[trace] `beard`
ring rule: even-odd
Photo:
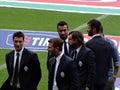
[[[93,36],[93,34],[92,30],[88,32],[88,36]]]
[[[66,40],[67,38],[67,36],[63,35],[62,35],[59,37],[63,40]]]
[[[72,44],[71,43],[70,48],[75,49],[76,48],[76,44]]]
[[[52,56],[56,56],[55,57],[57,56],[57,52],[55,50],[48,53]]]

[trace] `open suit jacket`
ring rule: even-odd
[[[19,76],[20,88],[21,86],[20,90],[37,90],[37,86],[41,78],[41,70],[40,65],[37,54],[33,52],[28,50],[25,48],[24,48],[21,58],[20,67]],[[12,90],[11,85],[10,87],[10,82],[13,74],[13,70],[14,58],[14,52],[16,51],[11,51],[10,53],[6,54],[6,63],[8,72],[8,76],[9,75],[7,80],[5,82],[1,88],[1,90]]]
[[[58,88],[58,90],[79,90],[79,79],[77,71],[76,67],[77,68],[75,64],[71,58],[64,54],[63,55],[62,57],[61,57],[59,65],[57,71],[56,76],[56,80]],[[49,71],[48,89],[48,90],[52,90],[53,84],[54,75],[54,71],[55,67],[54,68],[55,60],[53,56],[52,59],[51,57],[48,63],[49,67],[48,69]]]
[[[76,58],[75,61],[76,62],[79,75],[79,82],[80,80],[79,84],[80,88],[79,90],[85,90],[85,87],[87,87],[91,90],[93,90],[95,78],[96,72],[95,56],[94,52],[90,49],[86,47],[82,46],[78,53]],[[71,54],[74,52],[71,52],[70,57],[74,56]]]
[[[100,87],[98,86],[102,87],[100,86],[104,87],[107,81],[108,77],[108,71],[111,64],[112,58],[112,49],[110,43],[109,43],[106,41],[100,36],[96,36],[94,37],[89,41],[86,43],[86,46],[90,48],[95,52],[96,59],[95,63],[96,61],[96,73],[95,86]]]

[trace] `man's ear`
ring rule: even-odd
[[[93,28],[93,35],[96,34],[97,34],[96,28]]]
[[[59,50],[59,47],[56,47],[55,50]]]

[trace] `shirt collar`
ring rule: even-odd
[[[15,56],[17,52],[18,54],[19,53],[21,56],[24,49],[24,46],[21,50],[21,51],[18,52],[15,50]]]
[[[93,38],[97,36],[102,36],[100,34],[96,34],[91,37]]]
[[[81,47],[82,46],[79,47],[76,49],[77,53],[80,51]]]
[[[65,40],[64,41],[68,43],[68,38]]]
[[[57,62],[60,61],[61,58],[63,54],[63,52],[61,52],[61,54],[57,57],[56,58]]]

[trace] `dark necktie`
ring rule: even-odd
[[[13,87],[15,87],[19,88],[20,87],[19,84],[19,53],[16,53],[17,56],[16,61],[14,72],[13,83]]]
[[[64,52],[67,56],[68,54],[67,44],[65,40],[64,43]]]
[[[78,59],[77,58],[77,51],[75,50],[73,50],[73,55],[72,53],[73,59],[74,60]]]
[[[55,69],[56,63],[56,59],[54,59],[52,69],[52,74],[54,80]]]

